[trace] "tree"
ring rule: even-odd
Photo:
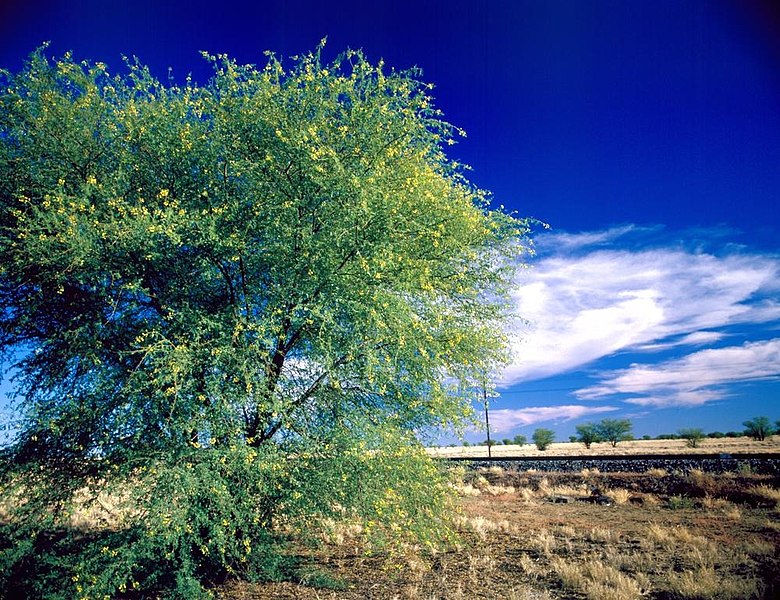
[[[512,443],[516,445],[525,445],[527,442],[527,437],[524,435],[520,434],[513,437]]]
[[[764,416],[759,416],[742,423],[745,428],[744,436],[745,435],[752,438],[757,441],[764,441],[767,435],[771,436],[773,432],[769,419]]]
[[[539,451],[544,451],[554,441],[555,437],[554,431],[544,428],[539,428],[534,431],[532,438]]]
[[[595,428],[599,438],[610,442],[613,448],[619,442],[631,439],[632,423],[627,419],[602,419]]]
[[[43,48],[33,54],[20,74],[0,74],[0,348],[13,360],[25,417],[22,431],[3,457],[3,486],[28,498],[1,536],[0,577],[25,577],[21,564],[40,550],[30,540],[66,524],[69,510],[105,493],[121,504],[122,528],[98,531],[77,549],[51,546],[66,596],[114,596],[135,583],[150,593],[176,585],[180,596],[198,596],[201,582],[234,573],[254,578],[272,576],[284,549],[278,521],[312,531],[328,518],[363,519],[368,542],[405,537],[435,545],[447,533],[447,481],[411,433],[468,420],[472,384],[508,357],[504,325],[511,312],[508,291],[529,224],[490,207],[487,193],[473,186],[443,150],[460,131],[443,121],[417,71],[389,71],[352,51],[325,65],[319,51],[297,58],[288,69],[271,54],[264,69],[239,65],[224,56],[205,56],[215,70],[209,84],[163,85],[135,61],[124,76],[111,76],[104,64],[45,58]],[[27,580],[28,590],[44,584]]]
[[[694,448],[698,447],[699,443],[705,436],[705,434],[703,430],[699,428],[684,428],[677,431],[679,437],[685,439],[687,447]]]
[[[590,449],[591,445],[592,444],[600,441],[599,432],[597,425],[590,423],[584,423],[575,427],[578,435],[577,439],[584,444],[587,449]]]

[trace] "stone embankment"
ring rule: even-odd
[[[688,455],[640,455],[613,457],[550,457],[520,458],[503,457],[490,460],[475,458],[449,458],[449,460],[464,463],[471,468],[490,467],[498,466],[508,471],[576,472],[587,470],[597,470],[604,473],[611,472],[642,473],[654,469],[662,469],[669,472],[687,473],[694,469],[710,473],[722,473],[726,472],[780,475],[780,454],[748,454]]]

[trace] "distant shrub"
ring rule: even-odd
[[[599,426],[592,423],[585,423],[576,426],[576,430],[578,435],[575,439],[583,443],[587,449],[590,449],[592,443],[595,443],[601,441],[599,430]]]
[[[714,431],[707,434],[707,437],[713,439],[720,439],[726,437],[726,434],[722,432],[718,431]]]
[[[525,435],[515,435],[512,441],[514,445],[524,445],[527,443],[527,439]]]
[[[599,438],[610,442],[614,448],[620,441],[627,441],[633,439],[631,433],[632,425],[629,419],[602,419],[596,426],[596,432]]]
[[[540,451],[546,450],[549,445],[553,442],[555,438],[555,434],[552,430],[544,428],[539,428],[534,431],[532,438],[535,444]]]
[[[698,447],[699,443],[704,437],[704,433],[702,429],[698,428],[686,428],[678,430],[679,437],[685,439],[687,447],[692,448]]]

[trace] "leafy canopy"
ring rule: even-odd
[[[600,441],[601,439],[598,425],[593,423],[583,423],[585,424],[580,424],[575,427],[578,436],[574,439],[584,444],[587,449],[590,449],[591,445]]]
[[[766,437],[772,435],[773,431],[770,420],[764,416],[758,416],[744,422],[742,423],[745,428],[745,435],[752,438],[757,441],[764,441]]]
[[[320,48],[286,65],[271,53],[262,69],[206,54],[215,74],[207,84],[165,85],[136,61],[127,61],[127,75],[111,75],[104,64],[48,58],[38,49],[18,75],[2,71],[0,90],[0,348],[13,363],[24,423],[13,446],[6,451],[10,481],[31,498],[23,511],[55,527],[85,487],[97,494],[119,490],[133,509],[125,511],[125,544],[158,541],[171,565],[128,567],[110,577],[102,592],[111,595],[145,575],[148,585],[166,586],[161,569],[181,569],[178,586],[210,565],[213,570],[250,572],[245,559],[260,542],[271,548],[280,515],[312,520],[338,512],[368,518],[385,535],[424,531],[408,522],[435,524],[425,531],[438,531],[444,484],[418,449],[412,432],[463,423],[470,413],[469,385],[507,359],[504,325],[510,313],[507,292],[529,224],[490,207],[487,194],[470,183],[444,150],[461,132],[443,120],[418,72],[389,70],[351,51],[324,65]],[[406,497],[395,489],[424,474],[429,483]],[[106,566],[95,558],[85,569],[105,573]]]
[[[621,441],[626,441],[632,439],[631,434],[633,426],[630,420],[626,419],[602,419],[596,426],[596,432],[599,438],[610,442],[613,448]]]

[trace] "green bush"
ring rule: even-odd
[[[55,519],[35,525],[23,519],[13,521],[25,526],[2,531],[0,587],[18,592],[18,597],[44,596],[48,598],[113,597],[135,590],[178,598],[210,597],[202,583],[215,584],[232,575],[250,581],[295,577],[295,565],[284,556],[289,536],[314,543],[326,520],[358,519],[364,524],[367,547],[377,549],[406,540],[430,549],[453,539],[447,515],[450,499],[445,475],[420,447],[410,443],[410,438],[387,432],[373,447],[360,443],[349,447],[347,435],[327,451],[318,450],[292,457],[268,447],[254,448],[244,445],[194,449],[170,461],[150,463],[137,469],[131,489],[119,481],[99,489],[116,504],[114,522],[104,525],[97,522],[86,528],[66,529]],[[65,514],[89,507],[79,496],[62,502]],[[33,502],[51,504],[44,498],[31,498]],[[35,510],[28,504],[19,510]]]
[[[544,428],[539,428],[534,431],[532,438],[539,451],[544,451],[554,442],[555,434],[552,430]]]

